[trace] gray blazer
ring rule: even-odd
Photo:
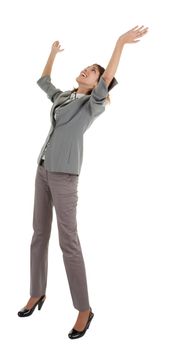
[[[47,171],[70,173],[79,175],[81,170],[83,155],[83,135],[97,117],[105,111],[105,99],[108,94],[109,90],[106,85],[104,80],[101,76],[97,86],[92,91],[90,95],[85,95],[78,99],[72,101],[65,106],[61,106],[64,101],[70,96],[72,90],[62,91],[54,86],[51,82],[50,75],[46,75],[37,80],[37,83],[42,90],[46,92],[47,96],[53,104],[50,113],[51,126],[44,144],[37,159],[37,163],[39,164],[49,139],[50,141],[45,152],[44,166]],[[111,89],[118,83],[115,76],[111,85]],[[59,107],[57,110],[55,115],[55,107]]]

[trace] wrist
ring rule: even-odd
[[[55,57],[57,53],[56,51],[51,50],[50,55],[50,56]]]
[[[117,45],[123,47],[125,43],[125,42],[122,36],[120,36],[117,41]]]

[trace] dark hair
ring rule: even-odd
[[[100,79],[105,70],[105,68],[100,65],[96,63],[92,65],[98,66],[97,67],[98,69],[100,74],[98,80],[98,83]],[[110,98],[109,94],[108,94],[105,100],[106,103],[110,103],[111,101],[110,102]],[[79,89],[77,88],[75,88],[71,91],[74,92],[75,92]],[[90,95],[93,89],[89,91],[88,91],[87,95]]]

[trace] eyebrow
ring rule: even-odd
[[[93,68],[97,71],[99,72],[99,71],[98,67],[93,65],[94,66],[90,66]]]
[[[99,70],[97,66],[91,65],[93,66],[88,66],[85,68],[90,68],[90,67],[95,69],[97,73],[98,72],[99,74]]]

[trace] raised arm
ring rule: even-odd
[[[113,78],[117,70],[117,68],[119,63],[123,48],[126,43],[135,43],[141,40],[135,40],[142,36],[146,34],[148,30],[148,27],[144,28],[142,26],[138,28],[137,27],[139,26],[135,26],[135,27],[125,33],[119,37],[117,41],[113,52],[109,62],[102,76],[107,86],[109,86],[109,85]]]
[[[52,45],[51,51],[48,58],[47,62],[42,73],[42,76],[41,77],[48,75],[50,76],[51,74],[52,69],[54,60],[55,60],[55,57],[57,53],[62,51],[65,49],[60,49],[60,46],[59,41],[55,41]]]
[[[51,79],[51,73],[53,64],[55,57],[58,52],[63,51],[63,49],[60,49],[60,46],[59,41],[55,41],[52,45],[51,51],[44,69],[42,75],[37,81],[37,83],[43,91],[45,91],[49,99],[53,102],[55,101],[55,100],[63,91],[57,88],[52,84]]]

